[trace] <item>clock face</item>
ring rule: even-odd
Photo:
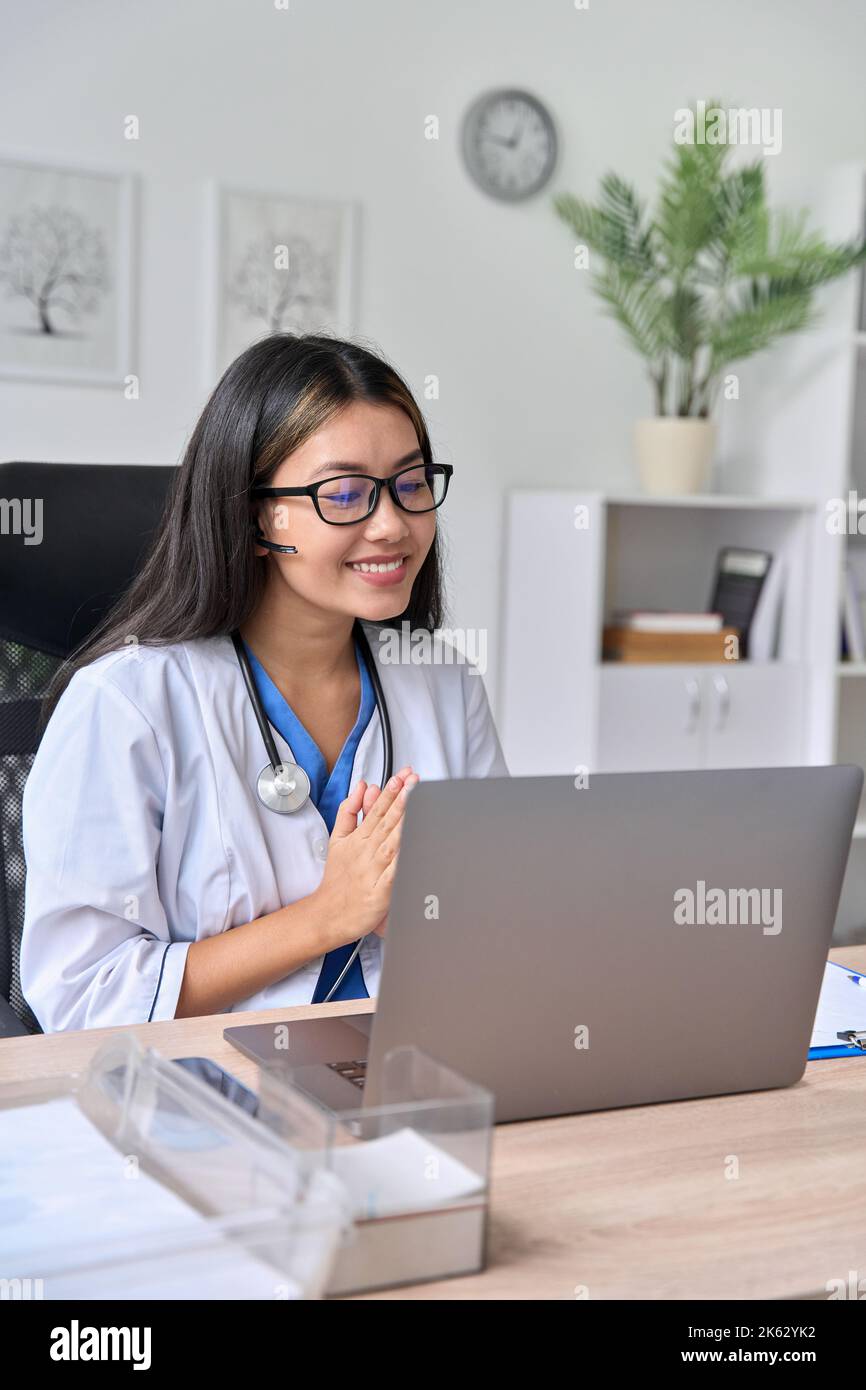
[[[471,107],[464,120],[462,136],[463,157],[471,176],[482,189],[493,197],[510,201],[523,199],[537,192],[550,178],[556,159],[557,141],[552,119],[542,104],[528,93],[517,90],[502,90],[484,94]]]

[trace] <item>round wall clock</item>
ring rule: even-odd
[[[557,139],[552,118],[542,103],[529,93],[518,89],[500,89],[485,93],[476,100],[465,115],[462,128],[462,153],[468,172],[479,187],[490,196],[507,201],[518,201],[532,196],[549,181],[556,161]]]

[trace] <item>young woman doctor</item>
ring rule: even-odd
[[[436,511],[446,493],[451,469],[435,464],[423,416],[403,380],[386,362],[360,346],[327,336],[281,334],[254,344],[227,369],[202,412],[177,473],[150,555],[126,596],[59,674],[45,704],[49,719],[25,789],[23,831],[28,874],[20,968],[24,994],[45,1032],[377,994],[384,936],[407,795],[417,780],[508,775],[480,673],[438,648],[438,659],[419,664],[384,660],[378,631],[439,628],[442,614]],[[385,702],[396,774],[381,788],[386,728],[378,697]]]

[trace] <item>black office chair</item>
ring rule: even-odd
[[[22,836],[22,796],[41,734],[39,723],[41,698],[58,666],[89,634],[132,581],[163,510],[168,487],[176,471],[173,466],[75,464],[0,462],[0,760],[0,1038],[41,1031],[20,990],[19,957],[24,915],[25,864]],[[14,529],[29,522],[38,543],[27,544],[27,535]],[[30,498],[31,515],[18,506]],[[39,535],[37,502],[41,502],[41,541]]]

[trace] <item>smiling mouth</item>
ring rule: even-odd
[[[405,569],[406,561],[408,557],[404,555],[387,561],[373,562],[347,562],[347,567],[357,573],[370,574],[396,574]]]

